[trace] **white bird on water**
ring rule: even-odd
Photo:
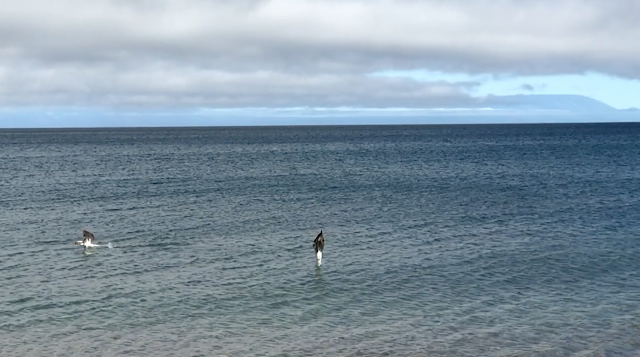
[[[322,263],[322,253],[324,246],[324,239],[322,229],[321,231],[316,237],[314,240],[313,245],[315,252],[316,256],[317,264],[319,267]]]

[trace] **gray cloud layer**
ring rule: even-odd
[[[375,0],[274,0],[270,1],[186,0],[22,0],[0,3],[0,105],[195,106],[337,106],[454,106],[469,103],[476,83],[421,82],[370,76],[376,71],[421,69],[476,74],[521,75],[581,73],[592,71],[640,80],[640,47],[636,44],[640,34],[640,2],[633,0]]]

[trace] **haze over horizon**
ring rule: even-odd
[[[307,118],[303,124],[324,113],[334,118],[395,115],[429,116],[457,109],[472,109],[485,116],[486,98],[521,94],[586,96],[617,109],[640,108],[640,47],[634,45],[640,37],[640,2],[583,0],[531,1],[503,0],[442,1],[430,0],[242,0],[233,2],[221,0],[97,0],[89,2],[77,0],[28,0],[0,3],[0,127],[22,127],[132,125],[224,124],[230,113],[250,124],[269,124],[269,115]],[[518,104],[520,112],[539,107]]]

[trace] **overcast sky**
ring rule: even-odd
[[[166,108],[323,107],[372,107],[449,108],[473,105],[476,98],[487,94],[552,93],[586,94],[620,108],[640,105],[640,89],[640,1],[634,0],[188,0],[22,0],[0,2],[0,108],[69,107],[139,110]]]

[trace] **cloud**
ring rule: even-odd
[[[472,100],[468,93],[477,83],[426,83],[370,77],[371,72],[422,69],[434,71],[504,76],[566,74],[596,72],[640,80],[640,47],[635,45],[640,35],[640,2],[624,0],[451,0],[446,2],[434,0],[242,0],[238,1],[218,0],[23,0],[0,3],[0,105],[56,104],[125,106],[150,105],[180,106],[185,105],[221,106],[342,105],[449,106],[456,101],[464,103]]]
[[[521,89],[527,91],[533,92],[534,91],[534,87],[532,85],[528,84],[522,84],[520,88]]]
[[[0,88],[0,95],[5,105],[22,106],[33,104],[47,105],[150,108],[159,107],[282,107],[301,106],[333,107],[342,106],[381,107],[399,106],[406,107],[448,107],[462,104],[473,105],[476,101],[468,94],[479,84],[474,82],[420,82],[413,79],[339,74],[300,74],[263,71],[247,72],[230,72],[207,69],[155,66],[122,71],[114,67],[78,65],[59,67],[54,70],[45,68],[23,68],[17,71],[0,74],[0,81],[6,85]]]

